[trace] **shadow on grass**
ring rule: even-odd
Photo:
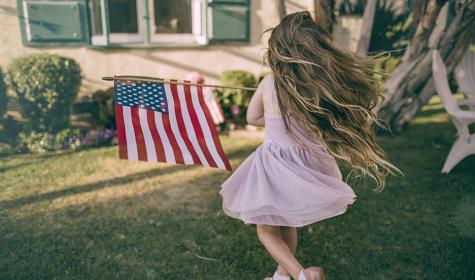
[[[259,270],[261,261],[257,258],[254,265],[246,265],[246,272],[239,273],[241,256],[251,251],[259,252],[258,257],[264,258],[265,254],[249,227],[242,228],[239,221],[224,217],[220,207],[217,192],[225,174],[220,173],[221,177],[213,174],[191,178],[184,182],[168,184],[158,190],[130,198],[111,200],[105,203],[72,206],[50,211],[47,216],[34,213],[22,218],[14,218],[14,212],[3,212],[0,217],[1,221],[0,234],[5,237],[0,240],[0,278],[17,279],[181,279],[188,277],[195,279],[236,279],[235,277],[248,275],[244,279],[253,279],[253,269]],[[65,192],[57,192],[36,198],[30,198],[29,203],[85,191],[91,191],[106,187],[106,183],[99,183],[75,187]],[[135,174],[132,180],[120,181],[132,184],[134,180],[156,176],[156,170]],[[243,245],[238,237],[243,234],[251,241]],[[234,270],[232,278],[219,276],[227,273]]]
[[[0,211],[2,210],[21,207],[29,204],[52,200],[63,197],[89,192],[95,191],[106,188],[110,188],[127,184],[132,184],[138,181],[159,176],[165,174],[172,174],[178,171],[189,170],[199,168],[207,168],[202,166],[184,165],[170,165],[168,166],[141,172],[107,180],[100,181],[92,183],[68,186],[61,190],[44,193],[37,195],[32,195],[10,200],[6,200],[0,201]],[[228,157],[232,159],[233,158],[241,157],[251,152],[254,149],[246,148],[245,149],[241,149],[228,153]],[[19,167],[23,164],[20,164],[14,167]]]

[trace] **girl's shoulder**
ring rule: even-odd
[[[260,87],[261,87],[264,92],[272,92],[275,90],[274,79],[273,73],[272,72],[268,74],[260,81],[259,86]]]
[[[261,81],[261,83],[268,84],[270,84],[274,82],[274,77],[272,72],[269,73],[265,76],[264,77]]]

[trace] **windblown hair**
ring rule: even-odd
[[[368,176],[376,181],[376,191],[382,191],[385,185],[386,176],[396,171],[403,175],[399,169],[388,161],[383,151],[375,141],[374,124],[385,127],[376,117],[372,110],[377,104],[380,97],[384,98],[373,67],[379,56],[364,56],[338,48],[332,42],[331,36],[324,26],[314,20],[309,12],[305,11],[286,15],[278,26],[266,31],[272,31],[268,43],[268,47],[265,57],[274,75],[278,103],[284,121],[287,134],[298,144],[304,145],[293,131],[290,122],[290,116],[294,118],[311,137],[313,142],[323,145],[328,152],[348,166],[350,170],[346,180],[351,177],[357,178]]]

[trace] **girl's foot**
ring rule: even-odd
[[[299,275],[297,280],[325,280],[325,276],[321,267],[310,267],[300,271]]]
[[[267,277],[263,280],[289,280],[291,279],[290,276],[281,275],[276,271],[275,271],[273,276],[271,277]]]

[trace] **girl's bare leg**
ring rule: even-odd
[[[289,227],[281,226],[280,229],[281,237],[285,243],[286,243],[293,255],[295,255],[297,246],[297,228],[293,227]],[[279,264],[277,268],[278,273],[281,275],[290,276],[290,274],[284,267]]]
[[[269,253],[277,263],[285,269],[294,279],[298,279],[298,274],[304,268],[298,261],[295,257],[294,254],[285,241],[281,235],[281,230],[279,226],[256,224],[258,237],[261,242]]]

